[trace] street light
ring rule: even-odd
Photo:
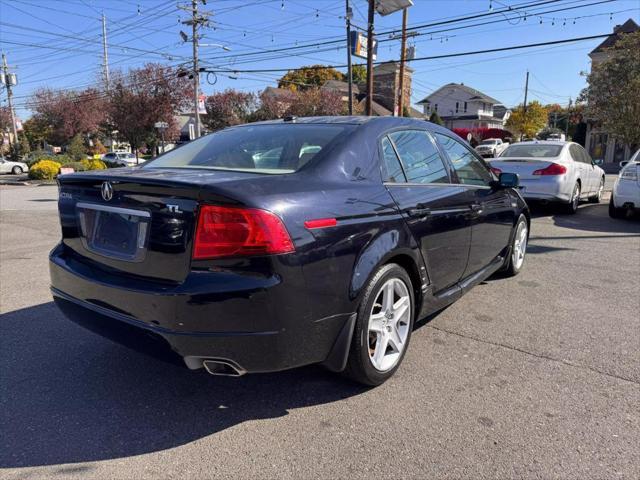
[[[375,5],[375,9],[378,14],[385,16],[400,10],[413,6],[413,0],[376,0]]]
[[[214,47],[221,48],[226,51],[231,51],[231,49],[224,45],[215,43],[213,44],[199,44],[199,46],[204,47]]]

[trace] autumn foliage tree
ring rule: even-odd
[[[297,116],[301,117],[306,116],[318,116],[331,115],[329,116],[341,115],[344,108],[341,94],[335,91],[314,88],[298,92],[293,101],[286,110],[285,115]]]
[[[45,127],[39,129],[40,133],[46,132],[46,141],[53,144],[62,145],[78,134],[83,135],[98,133],[101,124],[106,120],[106,97],[98,89],[89,88],[81,91],[42,89],[35,92],[29,102],[29,107],[34,113],[34,126]]]
[[[522,104],[515,108],[506,123],[506,128],[513,132],[532,138],[543,128],[547,125],[548,119],[548,110],[537,101],[532,101],[527,105],[526,112]]]
[[[324,85],[329,80],[344,80],[344,75],[336,69],[322,65],[303,66],[299,69],[289,71],[282,77],[278,80],[278,87],[289,89],[293,91],[299,91]]]
[[[255,94],[231,89],[224,90],[226,91],[216,93],[206,98],[205,102],[207,113],[202,120],[209,130],[214,131],[230,126],[245,123],[249,120],[253,112],[256,108],[257,99]]]
[[[598,121],[604,130],[608,132],[628,145],[635,145],[640,144],[640,32],[623,34],[613,47],[608,50],[609,58],[601,63],[593,65],[591,72],[587,78],[588,86],[582,93],[580,99],[586,102],[586,109],[587,117]]]
[[[108,113],[109,119],[112,129],[117,131],[117,135],[129,142],[136,155],[142,146],[157,142],[157,133],[154,126],[156,122],[166,122],[169,126],[165,133],[165,139],[169,140],[174,139],[180,134],[174,114],[189,107],[192,92],[189,80],[185,77],[178,77],[173,68],[157,64],[148,64],[141,68],[132,69],[125,73],[120,72],[113,75],[112,86],[109,94]]]

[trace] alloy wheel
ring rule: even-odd
[[[526,222],[519,222],[515,235],[512,256],[512,262],[516,269],[520,269],[524,261],[527,246],[528,238],[528,230]]]
[[[368,326],[369,358],[375,369],[382,372],[387,371],[395,367],[402,355],[408,338],[411,321],[411,298],[406,284],[400,278],[391,278],[382,285],[377,295],[370,314]]]

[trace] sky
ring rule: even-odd
[[[178,66],[191,60],[191,44],[181,41],[180,29],[189,34],[191,27],[181,24],[190,14],[178,7],[176,0],[0,0],[0,46],[19,82],[14,89],[14,103],[18,116],[23,120],[31,116],[26,103],[37,88],[82,89],[102,81],[102,13],[106,19],[109,66],[111,71],[139,67],[149,62]],[[313,64],[346,65],[346,42],[315,44],[345,39],[345,0],[208,0],[200,9],[211,13],[209,26],[202,29],[200,56],[204,66],[226,70],[224,74],[202,76],[202,93],[209,94],[229,88],[260,92],[268,85],[274,86],[285,71],[228,73],[228,70],[278,70]],[[416,47],[416,57],[443,55],[611,33],[614,26],[632,18],[640,24],[640,0],[416,0],[408,12],[408,25],[416,34],[408,42]],[[584,73],[590,70],[589,54],[603,39],[518,50],[440,59],[421,60],[410,63],[414,70],[412,100],[414,104],[443,85],[452,82],[463,83],[494,97],[510,108],[523,102],[526,70],[530,72],[529,99],[549,103],[567,104],[570,98],[575,99],[585,84]],[[396,13],[383,17],[376,14],[375,29],[379,33],[378,61],[394,60],[400,57],[400,40],[391,38],[389,32],[401,28],[402,13]],[[351,0],[354,26],[366,28],[367,0]],[[6,92],[0,92],[0,105],[6,105]],[[460,21],[461,17],[483,15],[478,18]],[[365,62],[354,57],[354,63]]]

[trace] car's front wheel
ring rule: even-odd
[[[515,276],[522,270],[524,263],[528,242],[529,234],[527,218],[521,214],[515,227],[511,248],[511,252],[506,266],[504,269],[504,273],[508,276]]]
[[[355,327],[345,374],[357,382],[372,386],[380,385],[395,373],[403,359],[408,347],[413,327],[415,310],[413,286],[407,272],[397,264],[392,263],[382,266],[374,275],[367,287],[358,311]]]
[[[12,169],[12,173],[15,175],[19,175],[23,173],[23,169],[19,166],[14,166]]]

